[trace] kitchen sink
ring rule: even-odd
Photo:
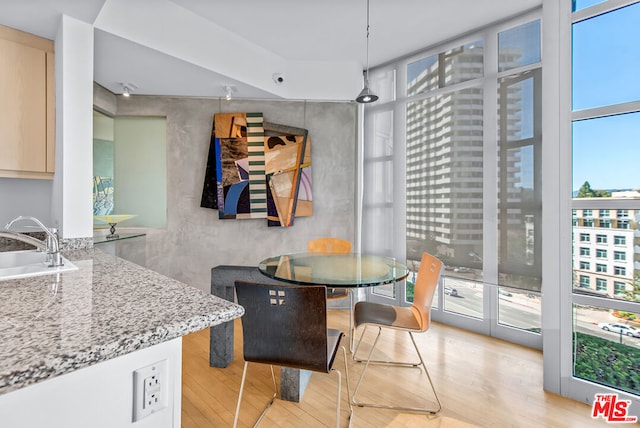
[[[76,270],[79,269],[65,258],[62,257],[63,266],[49,267],[47,260],[47,254],[43,252],[34,250],[21,251],[0,252],[0,280],[16,279],[35,276],[47,275]]]

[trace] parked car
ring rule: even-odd
[[[453,297],[455,297],[459,296],[456,288],[445,286],[444,289],[444,293],[445,295],[449,295]]]
[[[501,295],[508,297],[512,297],[512,295],[511,293],[507,291],[502,288],[498,288],[498,294]]]
[[[640,338],[640,330],[632,326],[627,325],[618,323],[601,323],[597,325],[599,325],[603,330],[625,335],[633,337]]]

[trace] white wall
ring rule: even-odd
[[[91,237],[93,228],[92,211],[92,157],[93,121],[92,117],[93,93],[93,27],[76,19],[63,15],[56,35],[55,46],[56,116],[56,169],[53,182],[51,218],[52,225],[57,226],[62,237],[69,238]]]

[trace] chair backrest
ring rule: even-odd
[[[328,238],[319,238],[308,242],[308,251],[311,252],[339,253],[350,253],[352,249],[352,245],[350,241],[338,238],[326,237]]]
[[[414,286],[414,301],[411,307],[414,314],[420,323],[421,331],[426,331],[430,323],[430,311],[433,298],[444,265],[439,259],[425,252],[422,257],[420,265]]]
[[[332,363],[329,359],[327,348],[327,335],[326,286],[296,286],[267,284],[239,281],[235,281],[238,303],[245,308],[245,313],[241,318],[243,329],[244,359],[248,361],[325,372],[329,371]]]

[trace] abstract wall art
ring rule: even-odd
[[[258,218],[267,219],[268,226],[277,226],[288,227],[293,225],[295,216],[312,216],[312,192],[310,142],[307,129],[265,122],[262,113],[221,113],[214,115],[214,119],[201,202],[201,207],[218,209],[220,219],[251,219]]]

